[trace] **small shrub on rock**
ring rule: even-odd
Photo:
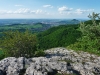
[[[45,52],[42,50],[37,50],[34,55],[34,56],[38,57],[41,56],[45,56]]]

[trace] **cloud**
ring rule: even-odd
[[[90,9],[84,10],[80,9],[76,9],[75,13],[79,15],[82,14],[92,12],[94,11],[94,9]]]
[[[34,10],[33,10],[26,8],[21,8],[17,10],[12,11],[14,10],[0,10],[0,14],[43,14],[47,13],[47,12],[40,9]]]
[[[44,12],[43,11],[39,9],[35,11],[36,14],[40,14]]]
[[[24,6],[22,5],[14,5],[17,7]]]
[[[25,16],[30,17],[34,16],[33,17],[35,16],[36,17],[42,16],[40,17],[52,17],[50,18],[54,17],[52,18],[63,17],[61,18],[66,17],[64,18],[69,17],[77,17],[78,16],[85,17],[90,13],[94,11],[94,9],[75,9],[64,6],[60,7],[55,9],[59,11],[58,12],[56,11],[55,11],[51,10],[53,11],[48,11],[47,9],[47,12],[45,8],[45,10],[43,9],[38,9],[34,10],[36,9],[22,8],[10,10],[0,10],[0,16],[5,15],[5,16],[9,16],[10,17],[12,15],[18,15],[15,17],[19,17],[18,16],[20,17],[23,16],[24,17]],[[46,6],[44,7],[50,7],[50,5]]]
[[[69,8],[65,6],[61,6],[63,7],[58,8],[59,13],[62,15],[69,15],[73,13],[71,12],[69,12],[73,10],[73,8]]]
[[[46,12],[40,9],[36,9],[38,10],[33,11],[35,10],[31,11],[30,12],[30,13],[39,14],[45,14]]]
[[[60,12],[60,15],[68,15],[72,14],[72,12]]]
[[[58,8],[58,11],[60,12],[69,11],[70,11],[74,8],[69,8],[65,6]]]
[[[51,5],[43,5],[44,8],[53,8],[53,6]]]
[[[3,14],[7,12],[6,10],[0,10],[0,14]]]
[[[14,12],[10,10],[10,11],[5,12],[8,14],[12,14]]]
[[[30,13],[31,10],[27,8],[20,8],[20,9],[13,11],[12,15],[13,14],[25,14]]]

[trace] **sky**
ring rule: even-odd
[[[93,12],[100,13],[100,0],[0,0],[0,19],[87,19],[88,14],[91,14]]]

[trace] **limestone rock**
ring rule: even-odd
[[[51,75],[49,74],[54,75],[58,73],[64,74],[68,74],[85,75],[100,75],[100,57],[96,56],[97,55],[90,54],[86,52],[80,51],[81,52],[76,52],[72,50],[68,50],[64,48],[51,48],[53,49],[49,49],[45,51],[46,55],[45,57],[39,57],[27,58],[29,59],[22,57],[17,58],[13,57],[9,57],[4,59],[0,61],[0,75]]]

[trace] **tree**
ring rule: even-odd
[[[92,20],[93,25],[98,25],[96,23],[96,19],[99,19],[100,21],[100,16],[99,15],[100,13],[97,13],[93,12],[91,16],[89,13],[88,17]]]
[[[84,22],[80,24],[80,29],[84,36],[87,36],[91,38],[98,38],[100,37],[100,22],[98,25],[96,22],[97,17],[99,21],[100,19],[100,17],[98,13],[94,13],[94,11],[91,16],[89,13],[88,17],[92,20],[92,24],[85,24]],[[94,36],[95,37],[93,37],[93,36]]]
[[[99,13],[95,13],[93,12],[91,16],[90,14],[87,16],[91,19],[92,23],[93,24],[89,24],[81,23],[80,26],[80,30],[82,33],[82,37],[79,41],[81,42],[81,47],[84,49],[93,49],[97,51],[100,51],[100,22],[99,24],[95,22],[97,21],[95,20],[100,20],[100,18]]]
[[[69,46],[68,47],[73,49],[76,50],[80,50],[92,53],[99,55],[100,55],[100,18],[99,13],[94,13],[93,11],[93,13],[88,15],[88,16],[91,20],[85,22],[81,22],[79,27],[79,31],[81,31],[82,35],[82,37],[76,40],[78,41],[76,42],[73,44],[72,44]]]
[[[37,39],[36,35],[31,33],[32,32],[27,31],[23,32],[15,31],[10,31],[6,32],[3,32],[3,36],[4,35],[0,41],[0,46],[7,57],[8,56],[23,57],[30,57],[34,56],[34,54],[37,49]]]

